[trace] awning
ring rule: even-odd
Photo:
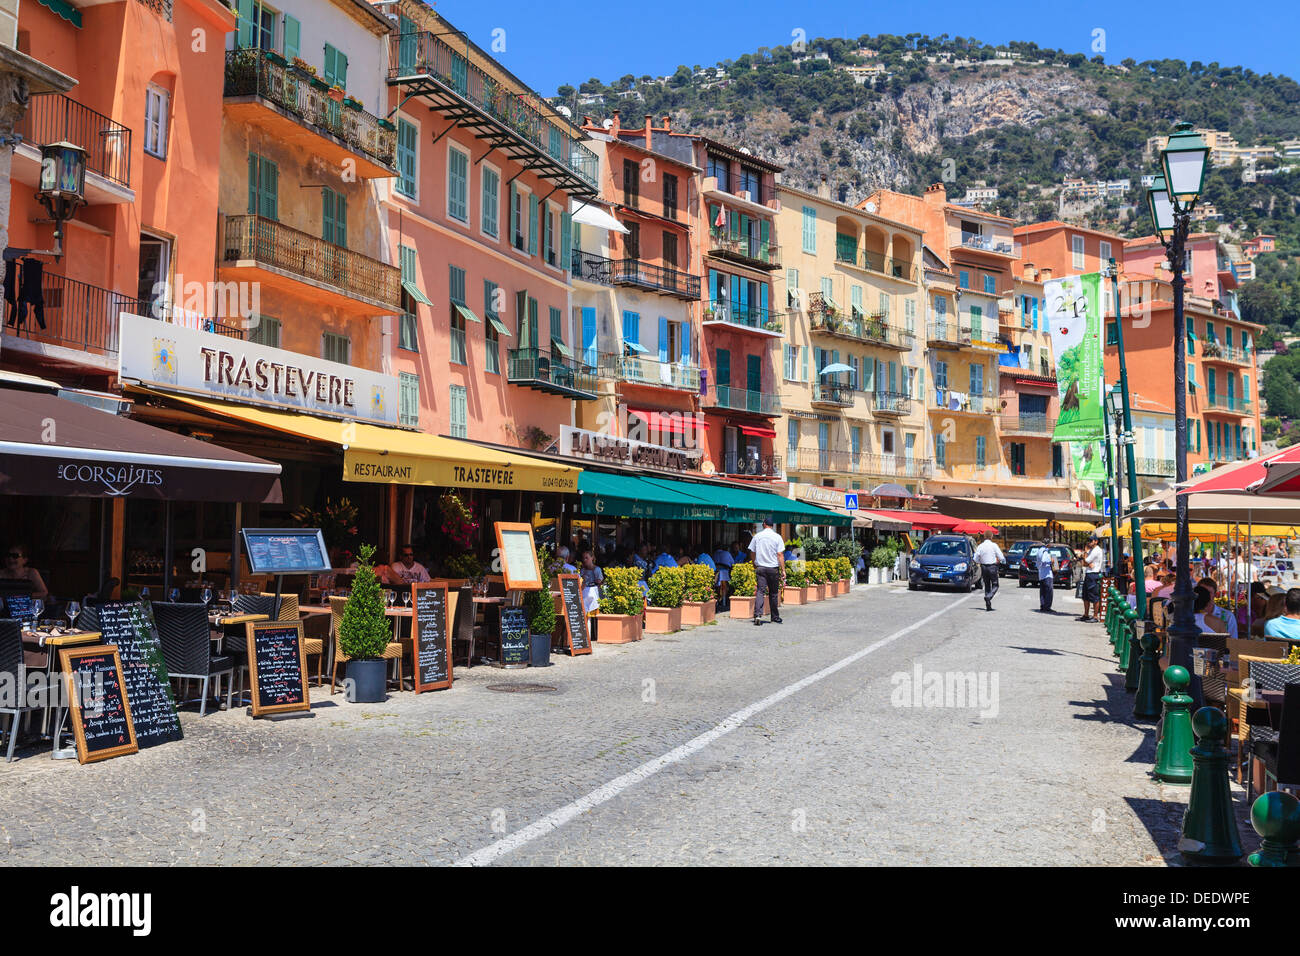
[[[739,427],[742,434],[753,437],[759,437],[776,438],[776,432],[774,429],[754,426],[742,425]]]
[[[732,486],[718,486],[728,511],[727,520],[737,522],[759,522],[770,516],[778,523],[851,526],[853,516],[843,511],[835,511],[773,493]]]
[[[626,348],[639,354],[648,354],[648,350],[639,343],[634,341],[625,341],[625,346]]]
[[[703,431],[709,427],[703,416],[692,412],[675,412],[636,408],[628,408],[628,414],[641,420],[649,431],[664,433],[683,433],[687,431]]]
[[[335,420],[158,392],[151,392],[205,411],[264,428],[338,446],[344,450],[343,479],[355,482],[532,491],[572,492],[577,490],[581,468],[547,461],[521,453],[509,453],[441,436],[351,421]]]
[[[573,353],[567,345],[558,339],[552,339],[551,344],[552,350],[557,352],[567,359],[573,359]]]
[[[452,305],[459,314],[468,321],[472,321],[481,324],[481,321],[475,313],[467,306],[461,303],[453,302]]]
[[[1065,531],[1089,532],[1094,530],[1095,524],[1090,521],[1068,520],[1059,522],[1060,527]]]
[[[911,522],[897,519],[876,511],[860,510],[859,515],[868,520],[872,528],[877,531],[887,531],[906,532],[912,530]]]
[[[987,497],[966,497],[938,496],[939,507],[944,512],[958,517],[983,521],[990,524],[1018,523],[1025,524],[1034,524],[1048,520],[1059,521],[1083,521],[1095,524],[1104,518],[1099,512],[1075,506],[1074,502],[1069,500],[1048,500]],[[1002,519],[1022,519],[1008,522]]]
[[[87,497],[124,497],[166,500],[281,503],[280,465],[100,410],[44,392],[0,388],[0,494]]]
[[[630,231],[612,215],[599,206],[587,202],[572,212],[572,223],[590,226],[608,231],[626,234]],[[570,206],[578,206],[575,200]]]
[[[512,337],[512,334],[501,320],[496,316],[487,312],[487,318],[489,322],[499,335],[503,336]]]
[[[578,480],[579,510],[583,513],[629,518],[647,518],[669,520],[726,520],[726,507],[719,502],[707,500],[706,496],[690,493],[685,489],[705,488],[709,486],[662,480],[656,480],[640,476],[590,471],[583,471]]]
[[[412,299],[421,304],[432,306],[432,303],[413,280],[405,280],[401,283],[403,289]]]
[[[939,531],[948,531],[954,528],[961,520],[941,513],[929,511],[915,511],[888,509],[880,509],[872,513],[898,521],[907,523],[912,530]]]

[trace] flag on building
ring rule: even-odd
[[[1070,444],[1076,477],[1082,480],[1104,479],[1106,474],[1100,441],[1104,433],[1104,398],[1101,333],[1101,276],[1097,273],[1049,280],[1044,283],[1045,311],[1056,364],[1060,409],[1052,440]]]

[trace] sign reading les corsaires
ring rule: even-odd
[[[191,329],[123,312],[119,318],[119,376],[149,385],[216,398],[233,399],[278,408],[392,424],[397,424],[399,387],[396,377],[223,335]]]

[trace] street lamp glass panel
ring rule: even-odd
[[[1203,139],[1194,131],[1189,123],[1179,123],[1161,155],[1164,176],[1170,192],[1180,204],[1189,205],[1195,202],[1202,189],[1208,149]]]
[[[1174,208],[1163,177],[1157,177],[1147,193],[1149,210],[1153,226],[1157,233],[1162,239],[1166,239],[1172,234],[1174,227]]]
[[[51,198],[57,198],[79,202],[84,199],[85,190],[86,156],[85,150],[71,143],[62,142],[43,146],[40,179],[40,193]]]

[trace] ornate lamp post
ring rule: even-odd
[[[72,217],[85,200],[86,150],[67,141],[42,146],[41,170],[37,198],[45,208],[54,222],[54,248],[50,250],[57,262],[62,257],[62,235],[63,223]]]
[[[1208,147],[1189,123],[1178,123],[1161,155],[1162,176],[1158,177],[1148,191],[1148,206],[1157,236],[1165,247],[1173,276],[1174,330],[1176,484],[1181,485],[1187,481],[1186,340],[1186,322],[1184,312],[1184,268],[1186,241],[1190,231],[1191,213],[1202,189]],[[1170,663],[1191,668],[1191,647],[1199,633],[1194,621],[1186,495],[1176,495],[1176,577],[1173,598],[1173,620],[1170,626]]]

